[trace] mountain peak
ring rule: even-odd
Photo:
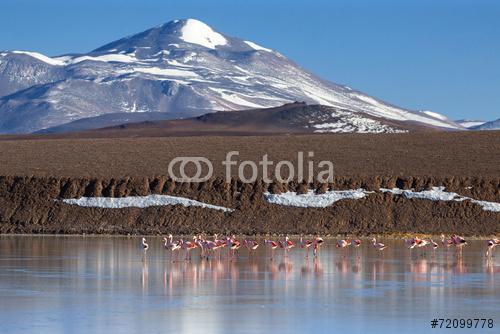
[[[189,18],[190,19],[172,21],[177,25],[181,24],[180,25],[179,38],[184,41],[188,43],[201,45],[214,50],[216,46],[229,44],[228,43],[227,39],[222,35],[215,31],[209,26],[203,22],[198,20]]]
[[[415,112],[394,106],[352,89],[322,80],[276,52],[245,40],[220,33],[206,24],[196,19],[175,20],[115,41],[86,54],[72,54],[54,58],[28,52],[9,52],[0,54],[0,132],[29,132],[107,113],[122,114],[141,112],[172,113],[198,115],[215,110],[234,110],[275,107],[287,102],[300,100],[309,103],[326,105],[338,109],[333,119],[332,112],[324,114],[324,123],[311,124],[325,132],[338,132],[340,122],[360,123],[369,125],[381,118],[394,122],[421,123],[431,127],[459,129],[463,127],[434,112]],[[355,114],[365,115],[367,120],[361,121]],[[352,132],[362,128],[351,127]]]

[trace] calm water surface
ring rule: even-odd
[[[339,250],[334,247],[334,240],[328,240],[317,259],[306,259],[304,250],[294,248],[286,258],[279,251],[271,261],[263,246],[250,258],[244,248],[236,260],[220,259],[201,260],[197,252],[193,252],[192,260],[172,262],[172,255],[163,249],[161,238],[148,238],[150,248],[144,257],[138,238],[112,237],[7,236],[0,236],[0,333],[264,333],[335,333],[346,331],[350,333],[463,332],[500,332],[500,249],[491,261],[485,260],[485,241],[472,241],[464,250],[462,257],[458,257],[454,248],[422,251],[405,249],[401,240],[381,239],[390,247],[381,253],[371,248],[366,239],[359,249]],[[430,321],[434,318],[494,318],[494,329],[431,330]]]

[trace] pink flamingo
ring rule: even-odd
[[[323,238],[317,236],[314,241],[314,245],[313,252],[314,257],[316,257],[319,251],[319,248],[324,242]]]
[[[458,250],[458,255],[460,256],[462,255],[463,247],[468,244],[467,243],[466,240],[462,237],[454,234],[452,237],[453,244],[455,245]]]
[[[354,242],[353,246],[357,248],[357,247],[361,246],[361,242],[362,244],[361,240],[357,239],[355,239]]]
[[[350,239],[343,239],[336,242],[336,248],[340,248],[343,249],[351,245],[352,243]],[[345,254],[343,254],[343,257],[345,257]]]
[[[205,253],[205,240],[201,237],[203,236],[199,235],[193,237],[194,242],[200,249],[200,257],[204,257]]]
[[[410,249],[412,249],[417,246],[419,240],[418,237],[413,237],[415,238],[407,239],[405,237],[404,241],[406,246]]]
[[[447,247],[449,247],[453,245],[454,244],[453,239],[450,239],[446,240],[444,234],[441,234],[441,241],[442,245],[443,245]]]
[[[417,246],[417,247],[421,248],[426,246],[430,244],[431,243],[427,240],[423,239],[418,239]]]
[[[279,247],[279,246],[278,242],[271,240],[269,240],[265,239],[265,244],[268,245],[271,250],[271,259],[273,258],[274,250]]]
[[[241,243],[237,240],[236,240],[234,235],[231,237],[227,237],[226,240],[226,245],[228,248],[228,253],[231,249],[232,253],[233,257],[234,256],[236,251],[237,250],[241,247]]]
[[[182,249],[184,249],[186,253],[186,260],[191,259],[190,255],[190,251],[193,249],[197,248],[197,244],[194,242],[189,241],[185,241],[182,239],[181,238],[180,242]]]
[[[310,257],[309,256],[309,249],[312,244],[313,246],[313,241],[309,240],[304,240],[302,235],[301,235],[299,243],[299,247],[302,248],[306,248],[307,253],[306,254],[306,258]]]
[[[491,257],[494,249],[496,246],[500,245],[500,240],[499,240],[495,238],[490,240],[489,240],[487,244],[487,248],[486,257]]]
[[[248,250],[250,255],[251,253],[257,249],[259,245],[257,241],[253,240],[246,240],[245,238],[244,243],[245,246]]]
[[[168,250],[172,251],[173,252],[177,251],[181,249],[181,246],[179,241],[174,242],[172,234],[170,234],[169,233],[168,238],[164,238],[164,247]]]
[[[216,243],[216,241],[207,240],[203,240],[203,247],[206,251],[213,252],[221,247],[221,246]],[[208,254],[207,257],[208,259]]]
[[[337,242],[336,247],[339,248],[344,248],[350,246],[352,244],[351,240],[347,239],[343,239],[338,241]]]
[[[288,234],[285,238],[285,240],[280,241],[279,246],[283,249],[285,253],[290,251],[291,248],[295,246],[293,242],[289,239]]]
[[[389,247],[384,244],[376,241],[376,238],[374,238],[372,239],[373,247],[376,249],[380,251],[381,251],[387,248],[387,247]]]

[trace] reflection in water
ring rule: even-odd
[[[55,237],[1,236],[0,244],[0,333],[111,332],[115,333],[146,332],[176,332],[233,333],[235,328],[240,332],[330,332],[331,327],[341,331],[397,332],[402,325],[424,332],[428,331],[428,321],[434,317],[461,317],[468,316],[494,317],[500,314],[498,274],[500,270],[498,257],[484,258],[484,242],[472,242],[459,254],[452,248],[441,248],[434,252],[410,251],[398,240],[383,240],[389,246],[382,254],[366,241],[357,249],[335,249],[333,240],[326,240],[319,257],[305,258],[305,249],[294,249],[289,253],[275,252],[273,259],[263,246],[250,256],[241,248],[238,257],[216,256],[200,259],[197,252],[192,251],[192,260],[186,261],[163,248],[161,238],[148,238],[149,249],[144,253],[135,238],[103,237]]]

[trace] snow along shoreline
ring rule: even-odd
[[[186,198],[167,195],[149,195],[147,196],[131,196],[118,198],[108,197],[83,197],[76,199],[63,199],[62,201],[67,204],[85,207],[91,207],[116,209],[132,207],[145,208],[155,206],[180,205],[187,207],[192,206],[224,211],[225,212],[230,212],[235,211],[232,209],[215,205],[213,205]]]
[[[315,194],[314,190],[310,190],[305,194],[298,194],[295,192],[289,192],[278,194],[265,193],[264,196],[269,203],[286,206],[303,207],[327,207],[340,200],[345,199],[360,199],[365,197],[369,193],[373,193],[360,188],[361,189],[351,190],[328,191],[322,194]]]
[[[232,212],[235,210],[224,207],[210,204],[186,198],[167,195],[150,195],[146,196],[133,196],[117,198],[107,197],[83,197],[76,199],[63,199],[62,201],[67,204],[89,207],[117,209],[131,207],[145,208],[153,206],[182,205],[186,207],[195,206],[210,209],[220,210],[226,212]],[[295,192],[287,192],[279,194],[264,193],[265,200],[269,203],[284,206],[300,207],[305,208],[311,207],[318,208],[324,208],[330,206],[338,201],[346,199],[361,199],[374,192],[360,188],[351,190],[333,190],[317,195],[313,189],[304,194],[298,194]],[[408,190],[396,188],[388,189],[384,188],[380,188],[379,192],[387,193],[412,199],[419,199],[437,201],[454,201],[461,202],[467,200],[482,207],[484,211],[500,212],[500,203],[478,200],[451,192],[444,191],[445,187],[434,187],[430,190],[426,190],[417,192],[412,189]]]
[[[360,199],[365,197],[368,193],[376,193],[361,189],[351,190],[329,191],[323,194],[315,194],[314,190],[310,190],[305,194],[298,194],[295,192],[287,192],[280,194],[275,194],[265,193],[264,196],[269,203],[286,206],[303,207],[327,207],[340,200],[347,199]],[[480,205],[484,211],[500,212],[500,203],[477,200],[469,197],[463,196],[453,192],[448,192],[444,191],[445,187],[434,187],[430,190],[426,190],[417,192],[412,189],[406,190],[395,188],[392,189],[380,188],[380,192],[403,196],[407,198],[411,198],[438,201],[456,201],[460,202],[465,200],[469,200],[473,203]]]

